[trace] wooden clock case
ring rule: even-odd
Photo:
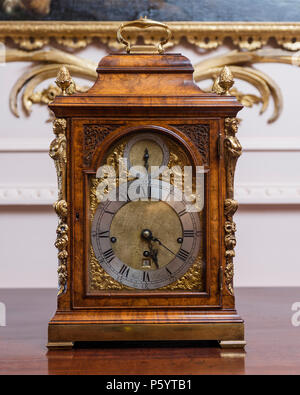
[[[50,106],[56,117],[54,124],[55,139],[52,144],[52,157],[56,162],[60,187],[59,198],[55,208],[60,219],[56,245],[59,251],[59,290],[57,311],[49,324],[49,348],[62,347],[72,347],[75,341],[99,341],[204,340],[217,340],[222,347],[244,347],[244,322],[236,312],[232,284],[233,276],[234,236],[235,226],[232,217],[238,205],[233,198],[233,178],[236,159],[239,155],[239,143],[235,136],[237,123],[235,116],[242,107],[233,96],[202,92],[193,81],[193,67],[187,58],[179,54],[112,54],[102,59],[97,70],[98,78],[94,86],[86,93],[58,96]],[[90,241],[88,218],[88,176],[95,173],[109,147],[123,136],[138,130],[153,130],[179,141],[190,154],[195,165],[204,165],[209,168],[205,181],[206,213],[206,281],[205,290],[200,292],[187,290],[173,291],[116,291],[108,289],[94,293],[89,292],[87,284],[88,269],[87,252]]]

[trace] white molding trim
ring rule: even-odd
[[[41,184],[32,185],[28,184],[18,185],[6,184],[0,184],[0,205],[52,205],[57,198],[57,185]]]
[[[235,199],[242,205],[247,205],[256,204],[260,205],[285,204],[287,205],[292,204],[300,204],[300,184],[284,183],[286,184],[270,183],[241,183],[235,185]]]
[[[247,138],[243,138],[241,134],[239,137],[243,147],[243,152],[268,151],[300,151],[300,138],[296,137],[273,137],[253,138],[255,137]],[[51,139],[39,138],[33,138],[29,139],[21,138],[0,138],[0,153],[19,152],[31,153],[38,152],[48,152]]]
[[[239,203],[241,205],[269,205],[276,204],[283,205],[296,204],[300,205],[300,184],[279,184],[271,183],[267,184],[249,183],[243,183],[235,185],[235,198]],[[52,205],[57,198],[57,189],[56,185],[40,184],[33,185],[27,184],[20,185],[6,184],[0,184],[0,205]]]

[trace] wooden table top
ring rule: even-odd
[[[46,351],[48,321],[55,310],[56,290],[20,290],[0,290],[0,302],[6,303],[7,315],[7,327],[0,327],[0,374],[99,374],[103,375],[146,374],[156,375],[165,374],[180,375],[189,374],[193,375],[200,374],[300,374],[300,326],[296,327],[292,325],[291,320],[293,313],[291,307],[294,302],[300,302],[299,288],[241,288],[236,290],[236,302],[238,311],[245,321],[247,346],[244,353],[240,350],[222,350],[217,347],[210,347],[206,344],[193,343],[177,344],[156,343],[152,344],[94,344],[92,348],[81,347],[72,350]]]

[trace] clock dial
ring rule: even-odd
[[[185,200],[179,201],[172,199],[168,201],[130,201],[122,202],[109,200],[99,205],[96,211],[92,227],[92,244],[98,262],[112,277],[121,283],[130,287],[140,289],[156,289],[171,283],[183,275],[195,260],[199,252],[200,244],[200,221],[197,213],[188,212]],[[178,191],[172,185],[154,179],[151,184],[152,196],[164,196],[167,192],[174,197]]]
[[[157,132],[146,132],[142,130],[118,140],[116,144],[111,146],[102,163],[114,167],[116,174],[120,171],[118,164],[120,158],[126,158],[129,166],[142,166],[147,168],[150,177],[145,177],[146,184],[134,189],[140,199],[136,199],[128,192],[138,178],[127,171],[127,184],[122,177],[115,181],[112,188],[99,192],[98,186],[104,179],[90,177],[90,189],[91,246],[89,254],[89,286],[91,291],[102,291],[108,283],[114,289],[163,289],[196,290],[203,290],[205,264],[203,260],[203,216],[201,212],[189,212],[188,203],[182,196],[181,191],[175,187],[174,179],[175,171],[192,165],[191,159],[182,146],[172,139]],[[166,168],[175,169],[168,179]],[[157,172],[153,171],[150,166],[158,166]],[[113,196],[122,197],[123,201],[115,200]],[[182,277],[187,275],[192,285]],[[144,199],[139,192],[143,190]],[[189,202],[193,201],[189,193]]]
[[[145,167],[147,171],[150,171],[152,166],[167,166],[169,159],[169,151],[167,146],[163,140],[158,136],[152,133],[139,133],[130,139],[125,146],[124,155],[128,162],[128,167],[137,166],[141,166]]]

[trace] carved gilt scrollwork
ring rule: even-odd
[[[300,47],[300,22],[289,23],[257,22],[194,22],[176,21],[167,23],[172,32],[172,38],[167,44],[168,48],[179,44],[184,37],[191,45],[208,50],[216,49],[226,40],[230,39],[233,45],[239,49],[252,51],[260,48],[273,39],[275,43],[290,51],[297,51]],[[121,23],[117,21],[94,21],[82,23],[82,21],[49,21],[45,22],[25,21],[1,21],[0,26],[0,40],[5,41],[12,40],[20,48],[30,51],[42,48],[52,40],[68,49],[77,49],[84,48],[94,42],[102,43],[113,49],[121,50],[121,44],[115,40],[117,30]],[[161,29],[152,29],[143,33],[144,41],[147,45],[161,40]],[[131,43],[136,43],[140,35],[140,29],[131,27],[130,36]],[[40,6],[40,1],[31,2]]]
[[[234,249],[236,245],[235,230],[236,232],[236,225],[233,220],[233,216],[238,207],[238,202],[234,198],[234,175],[237,161],[242,152],[242,148],[240,143],[236,136],[239,121],[235,118],[225,118],[225,131],[224,148],[226,171],[226,198],[224,203],[225,225],[225,252],[226,264],[224,273],[225,277],[226,288],[231,295],[233,295],[233,278],[234,272],[233,259],[235,255]]]
[[[59,223],[56,231],[57,235],[55,246],[58,250],[58,258],[59,262],[58,269],[58,284],[59,286],[58,297],[66,291],[67,281],[67,263],[68,253],[67,249],[68,243],[68,235],[67,214],[68,211],[66,199],[66,166],[67,162],[66,149],[66,128],[67,124],[65,119],[55,119],[53,123],[53,130],[56,137],[51,143],[49,154],[54,161],[57,173],[58,187],[58,199],[56,203],[54,203],[54,208],[59,218]]]
[[[271,62],[299,65],[299,56],[293,55],[287,51],[274,48],[251,51],[234,51],[201,60],[194,66],[194,79],[196,83],[210,78],[215,82],[212,89],[217,93],[224,94],[229,93],[235,96],[244,106],[249,107],[261,103],[260,115],[264,114],[267,109],[272,98],[274,102],[274,110],[267,123],[275,122],[281,114],[283,107],[283,98],[278,84],[267,74],[253,67],[253,64]],[[87,59],[83,59],[74,54],[67,53],[61,50],[53,49],[30,52],[5,47],[5,53],[0,47],[0,58],[4,57],[6,62],[31,62],[35,65],[19,77],[11,91],[9,99],[10,109],[15,116],[19,117],[18,102],[18,97],[21,96],[22,106],[26,113],[30,115],[33,103],[48,104],[56,95],[61,94],[62,89],[50,85],[40,91],[35,90],[41,82],[55,76],[59,67],[63,64],[67,66],[68,70],[78,77],[84,78],[94,83],[97,78],[96,63]],[[258,90],[259,96],[245,93],[230,87],[232,76],[236,79],[245,81]],[[81,47],[85,37],[81,35],[71,44],[74,38],[73,34],[70,39],[65,35],[65,40],[70,41],[70,45]],[[39,39],[30,35],[29,45],[34,47]],[[88,87],[77,86],[75,91],[80,92],[88,91]],[[72,82],[70,88],[64,91],[69,95],[76,88]],[[20,31],[18,35],[19,39],[26,42],[26,38]],[[230,66],[230,70],[224,70],[224,66]],[[0,42],[1,40],[1,21],[0,23]],[[115,36],[111,39],[119,45],[116,41]],[[219,81],[215,80],[219,74]],[[285,31],[285,40],[288,37]],[[65,72],[60,73],[64,76]]]
[[[56,231],[57,235],[57,238],[55,242],[55,246],[58,250],[58,257],[59,263],[57,273],[58,271],[58,282],[59,286],[58,297],[66,291],[67,283],[67,263],[68,253],[67,249],[68,243],[68,225],[66,224],[67,216],[67,203],[64,199],[55,203],[54,206],[56,212],[59,217],[59,223]]]

